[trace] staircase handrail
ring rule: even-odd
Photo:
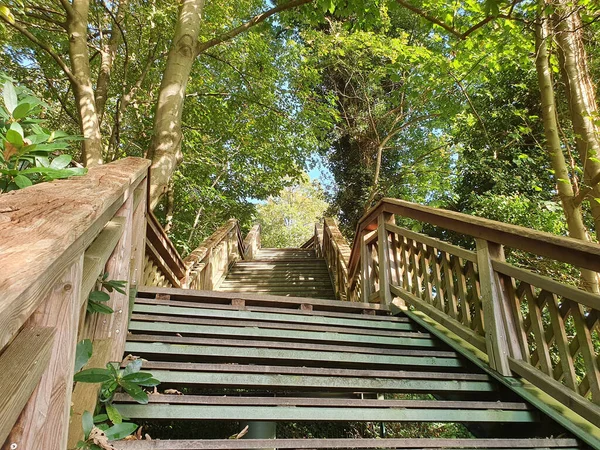
[[[46,448],[65,448],[72,400],[73,374],[76,342],[85,337],[104,344],[94,348],[94,359],[99,366],[122,357],[127,333],[129,295],[113,291],[105,304],[113,309],[114,313],[97,318],[98,314],[85,314],[88,296],[102,274],[108,272],[110,279],[127,281],[128,289],[134,289],[140,282],[143,261],[148,171],[150,161],[139,158],[127,158],[105,165],[92,168],[84,176],[40,184],[21,190],[0,195],[0,314],[0,366],[5,384],[0,392],[0,442],[7,441],[11,448],[35,448],[41,441]],[[74,406],[71,420],[81,426],[81,417]]]
[[[217,287],[227,274],[232,264],[239,259],[244,259],[245,251],[244,243],[238,221],[235,219],[229,219],[227,223],[218,229],[199,246],[187,256],[184,260],[188,272],[187,283],[185,287],[192,289],[211,290]]]
[[[248,260],[254,259],[258,251],[261,247],[261,228],[260,224],[255,224],[250,230],[244,239],[243,244],[243,259]]]
[[[349,261],[348,299],[354,301],[392,303],[421,312],[470,344],[486,358],[491,368],[505,376],[519,375],[595,425],[600,427],[600,382],[599,357],[594,345],[600,337],[600,296],[510,264],[504,260],[504,246],[517,249],[593,271],[600,271],[600,245],[550,234],[461,213],[420,205],[397,199],[384,198],[368,211],[359,222]],[[395,215],[429,224],[474,238],[476,250],[472,251],[395,225]]]
[[[317,256],[324,258],[331,276],[336,296],[339,299],[344,300],[348,299],[349,274],[348,267],[351,250],[348,243],[340,231],[335,221],[331,218],[324,218],[322,225],[315,227],[315,231],[314,242],[318,242],[317,249]]]

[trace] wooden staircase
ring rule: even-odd
[[[325,299],[336,299],[329,272],[324,259],[316,257],[314,249],[286,248],[287,249],[263,248],[258,250],[253,259],[248,261],[237,261],[217,289],[224,292],[254,292],[272,295],[289,296],[314,297]]]
[[[559,426],[405,315],[392,316],[386,306],[309,298],[270,296],[260,294],[215,292],[160,288],[144,288],[138,295],[131,319],[125,353],[144,358],[143,368],[160,380],[159,392],[174,388],[180,394],[152,394],[148,405],[140,405],[124,394],[117,395],[115,404],[123,415],[147,428],[153,441],[122,441],[113,443],[117,449],[163,449],[346,448],[403,448],[576,449],[581,445]],[[220,439],[201,439],[203,429],[210,425],[206,421],[234,422],[234,429],[243,429],[237,422],[248,423],[251,430],[256,421],[312,423],[316,425],[330,422],[439,423],[459,423],[465,425],[472,439],[443,439],[424,436],[409,438],[352,439],[347,436],[317,436],[312,439],[228,439],[225,424]],[[189,440],[156,440],[172,435],[172,429],[183,425]]]

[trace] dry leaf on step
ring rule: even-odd
[[[166,389],[164,392],[164,394],[177,395],[183,395],[182,392],[179,391],[175,389]]]
[[[248,433],[249,426],[247,425],[245,428],[238,433],[233,435],[228,438],[230,439],[240,439],[245,435]]]
[[[113,446],[109,444],[108,439],[103,431],[96,427],[93,427],[90,433],[89,438],[93,443],[97,445],[101,448],[105,450],[117,450]]]

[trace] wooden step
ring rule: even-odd
[[[313,324],[297,323],[273,322],[254,320],[232,320],[212,318],[171,316],[160,314],[153,314],[133,313],[131,317],[131,321],[161,322],[202,325],[217,327],[256,328],[278,330],[288,330],[332,333],[343,336],[348,334],[353,335],[381,336],[392,337],[407,337],[418,331],[416,327],[408,329],[415,331],[397,331],[368,328],[360,328],[334,325],[330,326]]]
[[[161,389],[172,387],[210,387],[214,389],[265,389],[272,391],[308,390],[322,392],[423,393],[491,393],[496,391],[496,385],[488,379],[480,376],[476,378],[465,376],[472,374],[435,372],[433,376],[423,371],[398,371],[391,377],[379,376],[386,372],[377,370],[357,372],[363,376],[352,376],[353,370],[328,369],[301,367],[295,368],[259,365],[266,372],[258,372],[253,365],[220,364],[161,362],[150,358],[148,363],[144,362],[143,368],[150,371],[161,383]],[[159,362],[169,370],[155,368]],[[161,355],[148,355],[144,357],[151,358]],[[213,370],[216,366],[223,370]],[[233,366],[227,369],[226,365]]]
[[[367,345],[383,347],[392,346],[400,347],[405,346],[414,346],[416,342],[428,343],[433,342],[431,334],[414,331],[396,332],[395,336],[385,336],[358,334],[346,332],[341,334],[330,329],[320,330],[301,330],[274,328],[263,328],[261,323],[257,322],[255,326],[249,327],[231,326],[223,324],[219,325],[211,323],[197,324],[171,320],[168,316],[158,316],[146,315],[146,321],[138,321],[138,315],[134,315],[130,323],[130,331],[138,332],[177,333],[185,335],[204,335],[214,337],[228,337],[262,339],[275,339],[308,342],[320,342]]]
[[[492,439],[443,439],[439,438],[429,439],[425,438],[393,439],[346,439],[236,439],[190,440],[120,441],[112,443],[117,450],[257,450],[266,448],[289,449],[402,449],[493,449],[497,450],[522,449],[551,449],[574,450],[578,448],[578,442],[574,439],[557,438],[537,439],[510,439],[506,438]]]
[[[524,403],[459,401],[414,400],[373,400],[349,399],[262,397],[237,397],[182,395],[165,395],[158,394],[149,396],[149,405],[140,405],[127,395],[118,395],[114,400],[121,414],[132,419],[223,420],[246,421],[250,420],[269,421],[312,421],[341,422],[348,421],[369,422],[373,421],[398,422],[449,422],[454,423],[467,422],[471,423],[480,422],[534,422],[538,420],[537,413],[528,409]]]
[[[268,296],[250,293],[244,294],[235,294],[213,291],[186,290],[182,289],[150,287],[144,287],[140,288],[137,294],[138,300],[155,299],[159,296],[164,299],[193,302],[200,307],[204,305],[231,305],[233,300],[244,300],[246,307],[253,306],[273,307],[279,309],[287,307],[298,309],[303,305],[310,304],[313,309],[313,314],[322,314],[322,312],[340,312],[344,313],[353,312],[360,314],[365,310],[381,316],[389,316],[389,307],[377,304],[357,302],[346,302],[338,300],[308,299],[301,297],[286,297]]]
[[[198,307],[195,303],[164,300],[137,301],[133,309],[133,313],[161,314],[177,316],[218,318],[236,320],[247,320],[277,322],[309,324],[332,326],[362,328],[382,330],[411,331],[416,329],[415,325],[404,318],[393,318],[353,314],[329,313],[333,315],[314,315],[309,311],[294,309],[276,309],[270,308],[266,311],[256,308],[246,308],[242,310],[232,307],[215,310],[214,305],[208,305],[204,308]]]
[[[463,360],[454,356],[451,352],[417,349],[380,351],[376,353],[368,353],[370,349],[363,347],[364,353],[352,353],[344,346],[328,347],[309,344],[314,350],[307,350],[304,345],[286,342],[276,343],[277,348],[269,347],[262,341],[241,341],[233,342],[221,340],[210,341],[206,339],[173,336],[139,335],[130,335],[126,344],[125,351],[134,355],[155,359],[161,359],[177,357],[185,357],[189,361],[208,358],[217,359],[227,358],[232,362],[258,362],[269,361],[287,364],[293,362],[300,365],[351,366],[365,364],[375,367],[435,367],[439,370],[443,368],[461,368],[467,366]]]

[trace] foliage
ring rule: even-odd
[[[324,199],[324,194],[319,183],[315,181],[311,182],[306,174],[300,183],[284,188],[277,196],[269,197],[266,203],[260,204],[257,208],[256,219],[261,226],[261,246],[269,248],[300,247],[314,234],[315,223],[322,219],[328,206]]]
[[[109,274],[106,272],[101,275],[98,280],[98,284],[100,285],[100,289],[91,291],[88,297],[87,310],[90,313],[110,314],[114,312],[114,310],[108,306],[104,304],[110,300],[110,293],[116,291],[124,295],[126,294],[127,281],[121,280],[108,280]],[[101,289],[104,289],[108,292],[105,292]]]
[[[141,388],[157,386],[160,382],[152,377],[151,373],[141,372],[142,359],[135,359],[127,364],[124,369],[119,369],[117,363],[108,363],[105,369],[97,368],[86,369],[75,373],[74,381],[86,383],[101,383],[99,399],[99,404],[93,417],[87,410],[84,414],[82,420],[84,432],[84,441],[79,441],[78,448],[93,450],[100,448],[109,448],[98,444],[106,439],[115,440],[121,439],[131,434],[138,428],[136,424],[124,421],[124,418],[112,403],[115,393],[120,390],[124,391],[140,404],[148,404],[148,394]]]
[[[25,88],[18,88],[4,75],[0,73],[0,80],[4,79],[3,90],[4,107],[0,107],[0,193],[23,188],[42,182],[85,174],[86,169],[79,167],[69,167],[73,158],[69,155],[59,153],[68,149],[71,142],[79,140],[79,136],[75,136],[59,131],[51,131],[42,126],[44,121],[40,118],[44,115],[47,106]]]

